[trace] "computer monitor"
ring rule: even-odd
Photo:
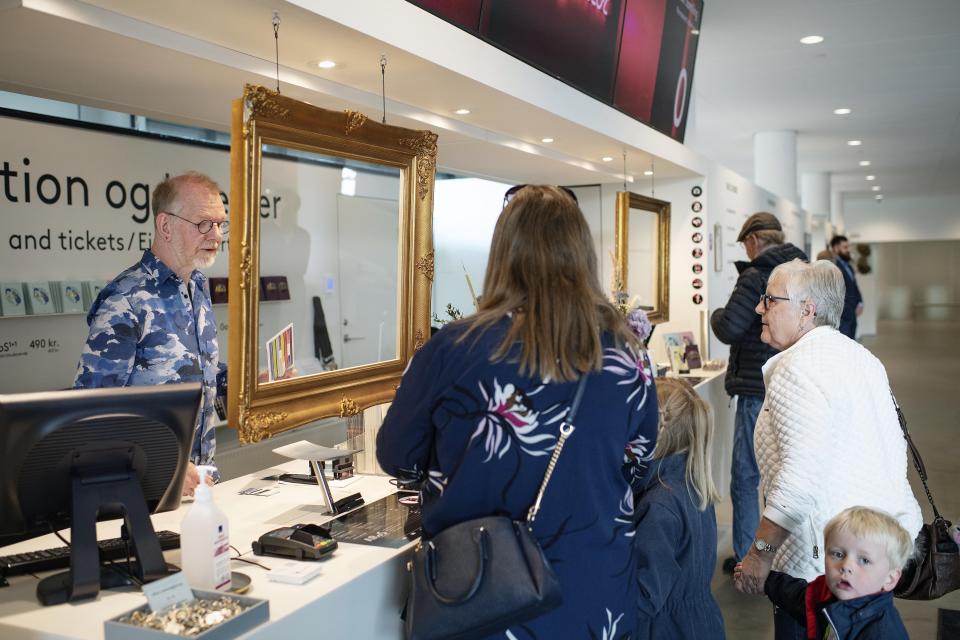
[[[149,514],[178,508],[201,398],[200,382],[151,386],[27,393],[0,395],[0,545],[70,526],[71,570],[45,579],[38,585],[37,596],[44,605],[97,596],[101,587],[121,585],[116,572],[101,569],[96,533],[96,520],[123,518],[138,562],[137,577],[148,582],[168,573]]]

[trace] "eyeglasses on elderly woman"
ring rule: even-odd
[[[760,302],[762,302],[764,310],[769,310],[770,303],[774,301],[788,301],[791,299],[788,297],[776,296],[765,293],[760,295]]]
[[[520,184],[509,188],[504,194],[503,207],[506,207],[512,198],[520,191],[530,185],[526,184]],[[575,203],[579,204],[576,194],[568,187],[558,185],[557,188],[563,191],[572,198]]]

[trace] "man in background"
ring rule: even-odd
[[[731,346],[725,381],[726,392],[736,400],[735,429],[732,457],[730,492],[733,509],[733,556],[724,560],[723,571],[732,574],[737,562],[743,559],[753,544],[753,536],[760,522],[758,486],[760,477],[754,446],[754,429],[764,398],[765,390],[761,368],[776,351],[760,341],[761,317],[754,310],[766,290],[767,280],[774,267],[797,258],[807,260],[805,253],[792,244],[786,242],[779,220],[769,212],[758,212],[747,218],[736,240],[743,243],[749,262],[735,262],[739,277],[726,305],[714,311],[710,319],[713,332],[720,341]]]
[[[197,464],[212,465],[215,449],[215,401],[220,370],[216,327],[206,276],[199,271],[213,265],[229,226],[218,185],[207,176],[193,172],[165,179],[153,190],[151,206],[154,217],[154,234],[151,248],[145,251],[139,262],[121,273],[101,291],[88,313],[89,336],[81,356],[74,384],[74,388],[90,388],[202,382],[203,400],[197,421],[183,493],[192,496],[198,481]]]
[[[830,246],[834,262],[842,273],[846,290],[843,309],[840,322],[839,331],[852,339],[856,339],[857,319],[863,311],[863,299],[856,281],[855,273],[852,265],[848,239],[842,235],[836,235],[831,239]]]

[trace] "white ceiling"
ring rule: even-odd
[[[639,176],[652,162],[649,154],[288,3],[269,0],[88,0],[0,0],[0,88],[224,130],[228,129],[229,101],[240,94],[244,82],[272,85],[274,44],[270,19],[273,8],[281,10],[280,53],[283,93],[332,109],[354,108],[376,117],[380,109],[379,54],[386,53],[389,122],[440,132],[440,168],[512,182],[594,183],[622,181],[622,150],[628,151],[628,174]],[[752,137],[757,130],[797,129],[800,171],[828,171],[834,174],[834,188],[854,197],[872,195],[857,160],[868,157],[886,195],[960,191],[954,176],[960,171],[960,0],[705,0],[687,144],[747,177],[753,176]],[[688,170],[657,159],[657,179],[691,175]],[[800,46],[799,37],[813,33],[827,37],[823,45]],[[341,62],[333,71],[318,70],[314,63],[328,56]],[[474,111],[467,117],[453,116],[453,109],[466,104]],[[852,116],[838,117],[831,112],[842,105],[854,109]],[[856,137],[865,142],[858,150],[846,146],[845,140]],[[550,146],[539,142],[547,134],[558,140]],[[617,158],[612,164],[599,161],[605,154]]]
[[[798,131],[798,171],[832,173],[834,188],[849,197],[872,197],[869,186],[879,183],[887,196],[913,196],[929,193],[957,193],[960,170],[960,0],[706,0],[693,89],[693,129],[688,129],[687,144],[747,177],[753,177],[753,134],[758,131],[789,129]],[[799,38],[814,34],[826,37],[820,45],[801,45]],[[851,116],[837,116],[831,112],[840,106],[853,109]],[[860,148],[845,145],[850,138],[864,141]],[[869,169],[857,166],[861,158],[873,161]],[[874,183],[865,181],[867,173],[878,176]]]

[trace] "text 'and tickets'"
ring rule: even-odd
[[[116,179],[108,180],[101,188],[91,188],[91,182],[82,176],[73,175],[59,176],[52,173],[30,173],[31,159],[25,156],[20,164],[3,161],[0,176],[6,207],[41,204],[50,206],[103,209],[107,207],[115,211],[127,211],[135,224],[143,225],[151,221],[150,200],[153,185],[145,182],[126,183]],[[72,216],[64,216],[67,227],[58,229],[48,228],[39,232],[13,232],[8,235],[6,245],[11,249],[19,251],[132,251],[141,252],[149,247],[152,241],[152,223],[147,231],[96,233],[88,229],[76,229],[80,221]],[[260,196],[259,209],[261,218],[278,219],[282,196],[274,194]],[[220,196],[226,210],[229,214],[229,201],[226,193],[221,191]],[[225,238],[220,251],[227,250],[228,242]],[[57,208],[58,213],[63,214],[64,209]],[[96,198],[102,192],[102,201]]]

